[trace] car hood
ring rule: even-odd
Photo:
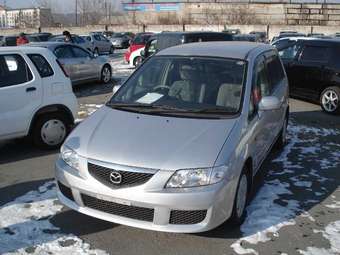
[[[216,160],[221,149],[238,119],[201,119],[159,116],[135,113],[117,110],[104,106],[87,119],[76,128],[68,138],[65,144],[73,149],[80,155],[89,159],[129,166],[157,169],[173,170],[202,167],[213,167]]]

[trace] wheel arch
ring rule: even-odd
[[[51,105],[48,105],[41,108],[35,113],[31,121],[28,134],[31,134],[32,131],[35,123],[38,119],[41,116],[48,113],[60,113],[64,114],[67,118],[69,122],[70,126],[73,122],[74,124],[74,119],[73,115],[71,111],[67,106],[60,104],[55,104]]]

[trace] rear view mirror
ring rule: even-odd
[[[273,96],[265,96],[267,97],[263,97],[259,103],[259,110],[262,111],[278,110],[281,106],[282,105],[280,101],[277,97]]]

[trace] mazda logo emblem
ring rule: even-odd
[[[116,184],[121,184],[122,180],[122,175],[118,172],[111,172],[110,175],[110,179],[111,183]]]

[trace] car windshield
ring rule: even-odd
[[[245,80],[246,70],[246,62],[242,60],[222,58],[204,57],[183,57],[157,56],[150,59],[146,62],[133,74],[116,94],[110,100],[106,105],[113,108],[153,114],[188,115],[215,117],[229,117],[239,112],[242,100],[243,85]]]

